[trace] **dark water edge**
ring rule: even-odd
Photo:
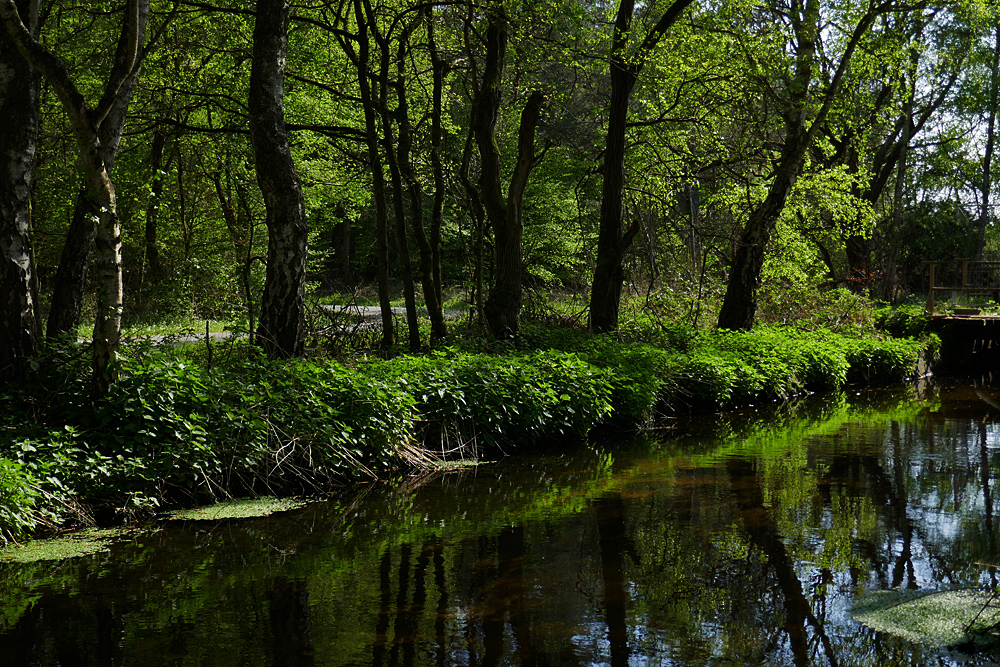
[[[850,616],[852,601],[866,592],[896,588],[922,590],[997,585],[996,487],[1000,448],[1000,389],[953,381],[924,382],[905,387],[814,397],[789,405],[663,422],[659,430],[636,439],[606,439],[568,452],[521,453],[493,464],[394,485],[380,484],[268,518],[214,522],[163,521],[132,534],[103,553],[60,562],[0,563],[0,667],[75,665],[613,665],[951,665],[958,658],[861,625]],[[963,664],[992,664],[988,656],[976,655]]]

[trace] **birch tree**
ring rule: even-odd
[[[95,265],[98,290],[95,322],[93,332],[93,390],[95,397],[102,398],[118,377],[118,358],[123,300],[122,283],[122,242],[117,210],[115,189],[105,157],[105,145],[102,139],[102,125],[120,102],[123,86],[141,63],[139,55],[144,39],[145,27],[149,12],[149,0],[130,0],[126,5],[116,61],[120,59],[121,66],[116,62],[100,100],[92,107],[80,91],[61,60],[47,48],[40,44],[26,25],[14,0],[0,2],[0,17],[9,36],[21,54],[51,85],[70,121],[77,145],[86,191],[96,218]]]

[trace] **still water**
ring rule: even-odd
[[[852,601],[869,591],[895,588],[929,590],[998,584],[1000,558],[995,520],[1000,449],[1000,389],[934,385],[809,399],[783,408],[668,422],[651,436],[505,459],[497,463],[398,484],[380,484],[268,518],[216,522],[164,521],[131,534],[107,552],[60,562],[0,565],[0,663],[3,667],[101,665],[157,666],[428,665],[951,665],[960,659],[859,624],[851,615]],[[979,655],[966,664],[991,664]]]

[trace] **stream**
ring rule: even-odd
[[[666,421],[642,437],[603,438],[587,446],[510,456],[498,462],[365,486],[269,517],[223,521],[163,520],[128,532],[100,553],[60,561],[0,562],[0,667],[227,666],[648,665],[994,665],[989,654],[956,654],[863,625],[851,613],[858,600],[879,590],[927,592],[959,588],[994,589],[1000,581],[997,503],[1000,462],[1000,389],[938,381],[905,387],[812,397],[784,406]]]

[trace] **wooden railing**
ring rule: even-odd
[[[948,262],[926,262],[929,270],[929,285],[927,303],[927,316],[934,315],[936,294],[946,292],[962,294],[965,298],[963,305],[969,306],[967,314],[975,314],[979,311],[973,307],[977,303],[970,297],[975,294],[990,295],[983,305],[989,301],[1000,302],[1000,261],[980,261],[964,259]],[[958,272],[948,280],[941,275],[941,266],[953,267]],[[943,280],[952,284],[942,286],[937,283]]]

